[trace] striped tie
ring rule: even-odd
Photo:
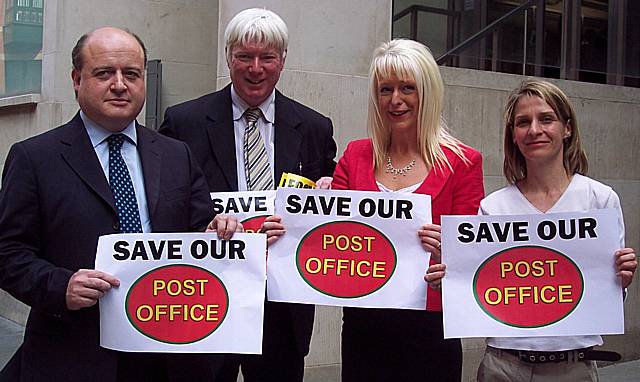
[[[272,190],[274,185],[269,162],[265,146],[257,126],[257,122],[261,115],[261,110],[258,108],[250,108],[245,111],[244,116],[247,123],[244,135],[244,153],[245,173],[247,181],[247,187],[249,191],[262,190]]]

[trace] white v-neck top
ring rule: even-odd
[[[398,190],[393,190],[385,186],[385,185],[378,181],[376,181],[376,183],[378,187],[381,192],[385,192],[406,193],[412,193],[416,190],[421,186],[423,182],[422,181],[417,183]]]
[[[608,208],[615,208],[619,213],[620,248],[624,248],[624,224],[622,212],[618,195],[608,186],[582,175],[575,174],[567,188],[558,200],[546,213],[577,212]],[[591,336],[506,337],[496,338],[487,338],[487,345],[497,348],[540,351],[558,351],[576,349],[598,345],[602,345],[603,341],[599,335]],[[541,214],[543,213],[530,203],[515,185],[510,185],[491,194],[481,201],[479,214],[488,215]]]

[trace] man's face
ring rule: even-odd
[[[249,43],[245,45],[239,45],[231,47],[231,53],[228,59],[228,64],[230,71],[230,76],[236,91],[240,97],[252,107],[256,107],[263,103],[272,92],[278,81],[284,65],[284,59],[278,51],[272,48],[268,48],[265,44],[257,43]]]
[[[134,37],[121,30],[113,28],[103,28],[93,32],[87,40],[82,52],[82,70],[72,70],[72,78],[80,107],[89,118],[104,128],[116,132],[121,131],[136,118],[143,106],[145,99],[144,64],[144,52]]]

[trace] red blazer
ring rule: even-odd
[[[415,193],[426,194],[431,196],[433,224],[441,224],[441,215],[477,215],[480,201],[484,196],[482,165],[482,157],[480,153],[471,147],[463,145],[462,150],[470,163],[466,164],[452,151],[445,147],[442,148],[454,172],[447,167],[432,169]],[[346,190],[379,191],[374,172],[373,157],[373,147],[369,138],[350,142],[338,163],[333,176],[332,188]],[[428,296],[427,311],[442,311],[441,293],[428,287]]]

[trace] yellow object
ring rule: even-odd
[[[311,189],[316,187],[316,183],[302,176],[296,175],[297,174],[283,172],[278,187],[306,188]]]

